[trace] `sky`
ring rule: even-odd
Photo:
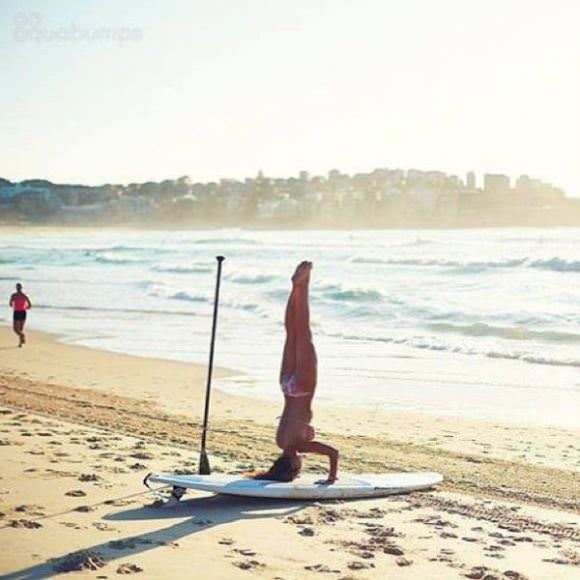
[[[379,167],[435,169],[462,176],[475,170],[480,186],[482,173],[529,174],[563,188],[568,195],[580,196],[580,8],[575,0],[292,0],[181,0],[19,1],[0,0],[0,176],[16,181],[29,178],[88,184],[139,182],[189,176],[198,181],[255,176],[260,169],[268,176],[296,176],[301,169],[320,176],[335,168],[348,173],[363,172]]]

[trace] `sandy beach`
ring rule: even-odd
[[[0,580],[56,578],[217,580],[580,580],[580,168],[580,46],[573,2],[464,2],[453,0],[242,2],[21,1],[2,4],[0,44],[3,65],[0,217]]]
[[[0,455],[4,469],[0,479],[1,573],[7,578],[40,578],[66,572],[83,577],[105,578],[123,574],[139,574],[143,577],[200,578],[487,578],[577,578],[580,561],[580,434],[571,430],[399,413],[392,414],[317,405],[314,421],[322,438],[340,448],[342,472],[440,471],[446,482],[435,490],[390,498],[345,502],[277,502],[188,493],[180,505],[167,510],[151,506],[157,498],[141,484],[148,471],[196,471],[206,369],[189,364],[122,355],[61,344],[51,336],[31,331],[25,349],[15,348],[16,340],[7,327],[0,328]],[[213,392],[208,450],[214,471],[241,473],[266,466],[276,454],[273,438],[279,404]],[[307,457],[306,470],[324,473],[323,463]],[[218,368],[217,377],[231,372]]]

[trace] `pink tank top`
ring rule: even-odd
[[[13,298],[13,310],[16,311],[23,311],[27,309],[28,303],[27,298],[22,295],[20,295],[16,294]]]

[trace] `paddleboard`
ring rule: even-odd
[[[442,482],[443,478],[439,473],[429,472],[418,472],[414,473],[359,474],[340,474],[336,482],[331,485],[321,483],[321,476],[304,475],[291,482],[282,482],[244,478],[237,475],[218,474],[204,475],[149,474],[144,483],[152,482],[171,485],[175,488],[191,489],[222,494],[242,496],[268,498],[313,500],[318,499],[340,499],[376,497],[406,493],[430,488]]]

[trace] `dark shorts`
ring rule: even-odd
[[[13,320],[14,322],[19,321],[25,321],[26,319],[27,312],[25,311],[14,311],[13,314]]]

